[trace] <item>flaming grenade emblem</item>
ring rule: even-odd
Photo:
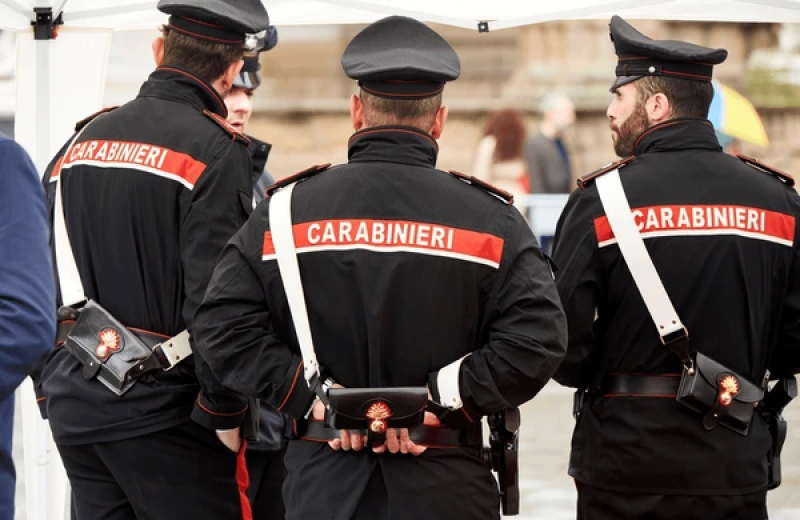
[[[95,351],[96,355],[101,361],[105,361],[111,354],[120,350],[121,336],[114,328],[106,328],[99,332],[98,336],[100,342],[97,346]]]
[[[385,432],[387,428],[387,424],[386,420],[392,416],[392,410],[385,402],[378,402],[371,404],[365,415],[369,420],[370,418],[369,429],[374,433],[381,434]]]
[[[729,406],[734,398],[740,391],[738,379],[731,375],[727,375],[720,383],[720,392],[719,401],[724,406]]]

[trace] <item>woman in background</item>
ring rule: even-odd
[[[530,192],[527,170],[523,156],[523,146],[526,135],[526,127],[522,114],[515,110],[509,109],[503,109],[488,113],[486,119],[481,140],[478,144],[474,159],[472,175],[510,193],[515,196],[524,195]]]

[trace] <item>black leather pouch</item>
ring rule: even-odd
[[[82,308],[76,309],[79,313],[74,327],[64,340],[64,348],[80,361],[83,366],[83,375],[88,379],[96,378],[117,396],[121,396],[133,387],[138,376],[146,370],[143,362],[152,357],[152,350],[130,331],[120,323],[106,310],[96,302],[89,300]]]
[[[678,402],[703,416],[703,426],[708,430],[714,429],[717,425],[721,425],[743,436],[747,436],[756,405],[764,397],[764,388],[738,375],[731,370],[701,353],[693,353],[691,366],[684,369],[676,398]]]
[[[385,433],[388,428],[409,428],[422,424],[428,398],[428,390],[424,387],[398,387],[394,388],[331,388],[328,395],[330,407],[326,412],[325,422],[328,427],[337,429],[366,430],[372,444],[385,438]]]

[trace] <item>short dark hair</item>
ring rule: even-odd
[[[386,125],[401,125],[410,126],[428,132],[432,129],[438,111],[442,104],[442,93],[431,97],[411,100],[386,98],[376,96],[362,90],[360,96],[363,106],[365,123],[367,127]]]
[[[163,65],[169,65],[181,68],[191,72],[199,78],[211,84],[221,77],[230,66],[243,58],[244,50],[242,46],[216,43],[200,39],[172,30],[167,26],[162,26],[162,32],[164,39],[164,50]]]
[[[702,81],[664,76],[644,76],[636,82],[639,101],[643,102],[658,93],[663,93],[669,102],[672,112],[672,117],[698,117],[707,118],[714,93],[713,87],[710,81]]]

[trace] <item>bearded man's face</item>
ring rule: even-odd
[[[639,137],[651,126],[648,117],[644,101],[639,100],[635,82],[632,82],[617,88],[614,94],[614,99],[609,106],[607,111],[615,152],[619,157],[623,158],[634,155],[635,147]]]

